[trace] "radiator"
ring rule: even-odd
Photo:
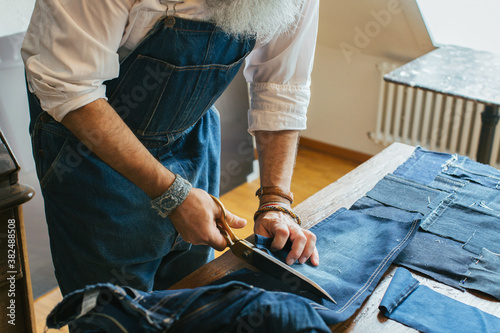
[[[377,144],[388,145],[394,142],[400,142],[436,151],[463,155],[475,160],[477,151],[481,127],[481,113],[484,109],[484,104],[421,89],[394,84],[383,80],[383,75],[399,66],[391,63],[382,63],[377,66],[380,73],[380,91],[377,112],[375,131],[369,133],[369,137]],[[490,163],[494,167],[500,169],[500,122],[497,128]]]

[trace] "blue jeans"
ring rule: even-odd
[[[342,208],[310,229],[317,237],[317,246],[320,256],[320,265],[316,267],[309,264],[302,264],[295,263],[292,267],[317,283],[333,297],[338,304],[332,303],[317,296],[301,290],[299,281],[290,276],[285,276],[281,280],[262,273],[248,272],[238,272],[222,279],[216,283],[223,283],[229,280],[241,281],[267,290],[291,292],[308,298],[315,303],[315,308],[329,325],[347,320],[361,305],[374,289],[381,277],[393,261],[410,242],[417,230],[420,222],[418,214],[409,214],[407,221],[396,221],[364,214],[358,211],[353,211]],[[272,240],[256,234],[256,245],[283,261],[290,249],[290,243],[284,249],[277,252],[268,251]]]
[[[91,139],[84,145],[72,133],[42,110],[35,96],[29,93],[33,151],[44,200],[52,254],[56,277],[63,295],[90,284],[109,282],[133,287],[142,290],[165,289],[214,257],[213,250],[207,246],[193,246],[182,239],[168,219],[161,218],[151,207],[150,198],[141,190],[94,155],[87,146],[99,145],[101,139],[98,133],[89,132]],[[161,19],[141,43],[121,62],[119,78],[106,82],[108,101],[141,142],[166,168],[191,182],[193,186],[217,196],[219,191],[220,165],[220,124],[218,112],[211,106],[229,84],[254,46],[255,41],[229,36],[210,23],[176,18],[174,27],[167,26]]]
[[[467,333],[471,332],[492,333],[500,332],[500,318],[493,316],[478,309],[455,300],[436,292],[425,286],[421,286],[417,280],[411,276],[410,272],[402,268],[398,268],[388,288],[380,305],[380,309],[385,316],[418,330],[422,332],[435,333]]]
[[[48,327],[60,327],[70,322],[83,328],[87,324],[93,324],[101,328],[115,329],[116,321],[131,331],[138,331],[131,325],[144,325],[143,332],[151,332],[170,327],[186,332],[197,331],[201,327],[203,332],[215,331],[262,332],[323,332],[325,323],[329,325],[347,320],[361,305],[374,289],[381,277],[394,259],[414,236],[420,222],[419,215],[411,214],[408,221],[398,221],[375,217],[355,211],[341,209],[310,229],[317,237],[317,246],[322,260],[319,267],[295,263],[293,267],[319,284],[336,299],[337,305],[301,290],[299,281],[290,276],[284,276],[281,280],[262,273],[257,273],[246,270],[238,271],[215,282],[210,286],[188,290],[158,291],[147,294],[128,288],[122,288],[106,285],[106,293],[116,295],[105,299],[118,298],[119,302],[107,301],[114,306],[96,306],[94,290],[103,286],[91,286],[67,296],[48,318]],[[256,235],[256,245],[283,261],[290,249],[290,243],[283,251],[269,252],[270,239]],[[93,310],[80,316],[80,307],[86,309],[85,303]],[[256,328],[254,324],[262,321],[263,327]],[[89,295],[90,300],[85,300],[85,294]],[[257,300],[249,305],[244,303]],[[263,319],[261,313],[267,313]],[[115,318],[111,322],[109,316]]]
[[[488,166],[472,161],[465,157],[428,151],[418,147],[410,158],[392,174],[387,176],[362,198],[355,203],[351,209],[381,217],[399,219],[413,211],[423,215],[422,223],[413,243],[409,245],[395,262],[423,273],[454,287],[476,289],[497,297],[499,292],[490,286],[500,284],[500,265],[494,263],[500,252],[500,192],[498,186],[500,171]]]
[[[129,287],[117,287],[110,284],[97,284],[71,293],[49,314],[46,325],[50,328],[59,328],[69,324],[73,332],[142,332],[146,333],[161,332],[216,332],[254,333],[300,332],[323,333],[331,332],[307,299],[290,294],[270,292],[238,282],[229,282],[218,286],[199,287],[195,289],[156,291],[149,293],[142,292]],[[79,327],[87,327],[81,331]]]

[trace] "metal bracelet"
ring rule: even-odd
[[[151,201],[152,208],[155,209],[162,218],[165,218],[173,212],[188,196],[192,186],[187,180],[183,179],[180,175],[176,174],[176,178],[170,187],[160,196],[152,200]]]

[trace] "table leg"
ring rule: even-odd
[[[482,126],[481,130],[477,154],[477,161],[485,164],[489,164],[490,162],[496,127],[500,118],[499,110],[499,106],[486,105],[484,110],[481,115],[482,122]]]

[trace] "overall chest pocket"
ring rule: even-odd
[[[117,84],[109,99],[110,103],[130,128],[138,135],[162,135],[181,132],[193,125],[213,104],[230,82],[241,65],[245,57],[229,65],[216,64],[202,65],[177,66],[155,58],[139,54]]]

